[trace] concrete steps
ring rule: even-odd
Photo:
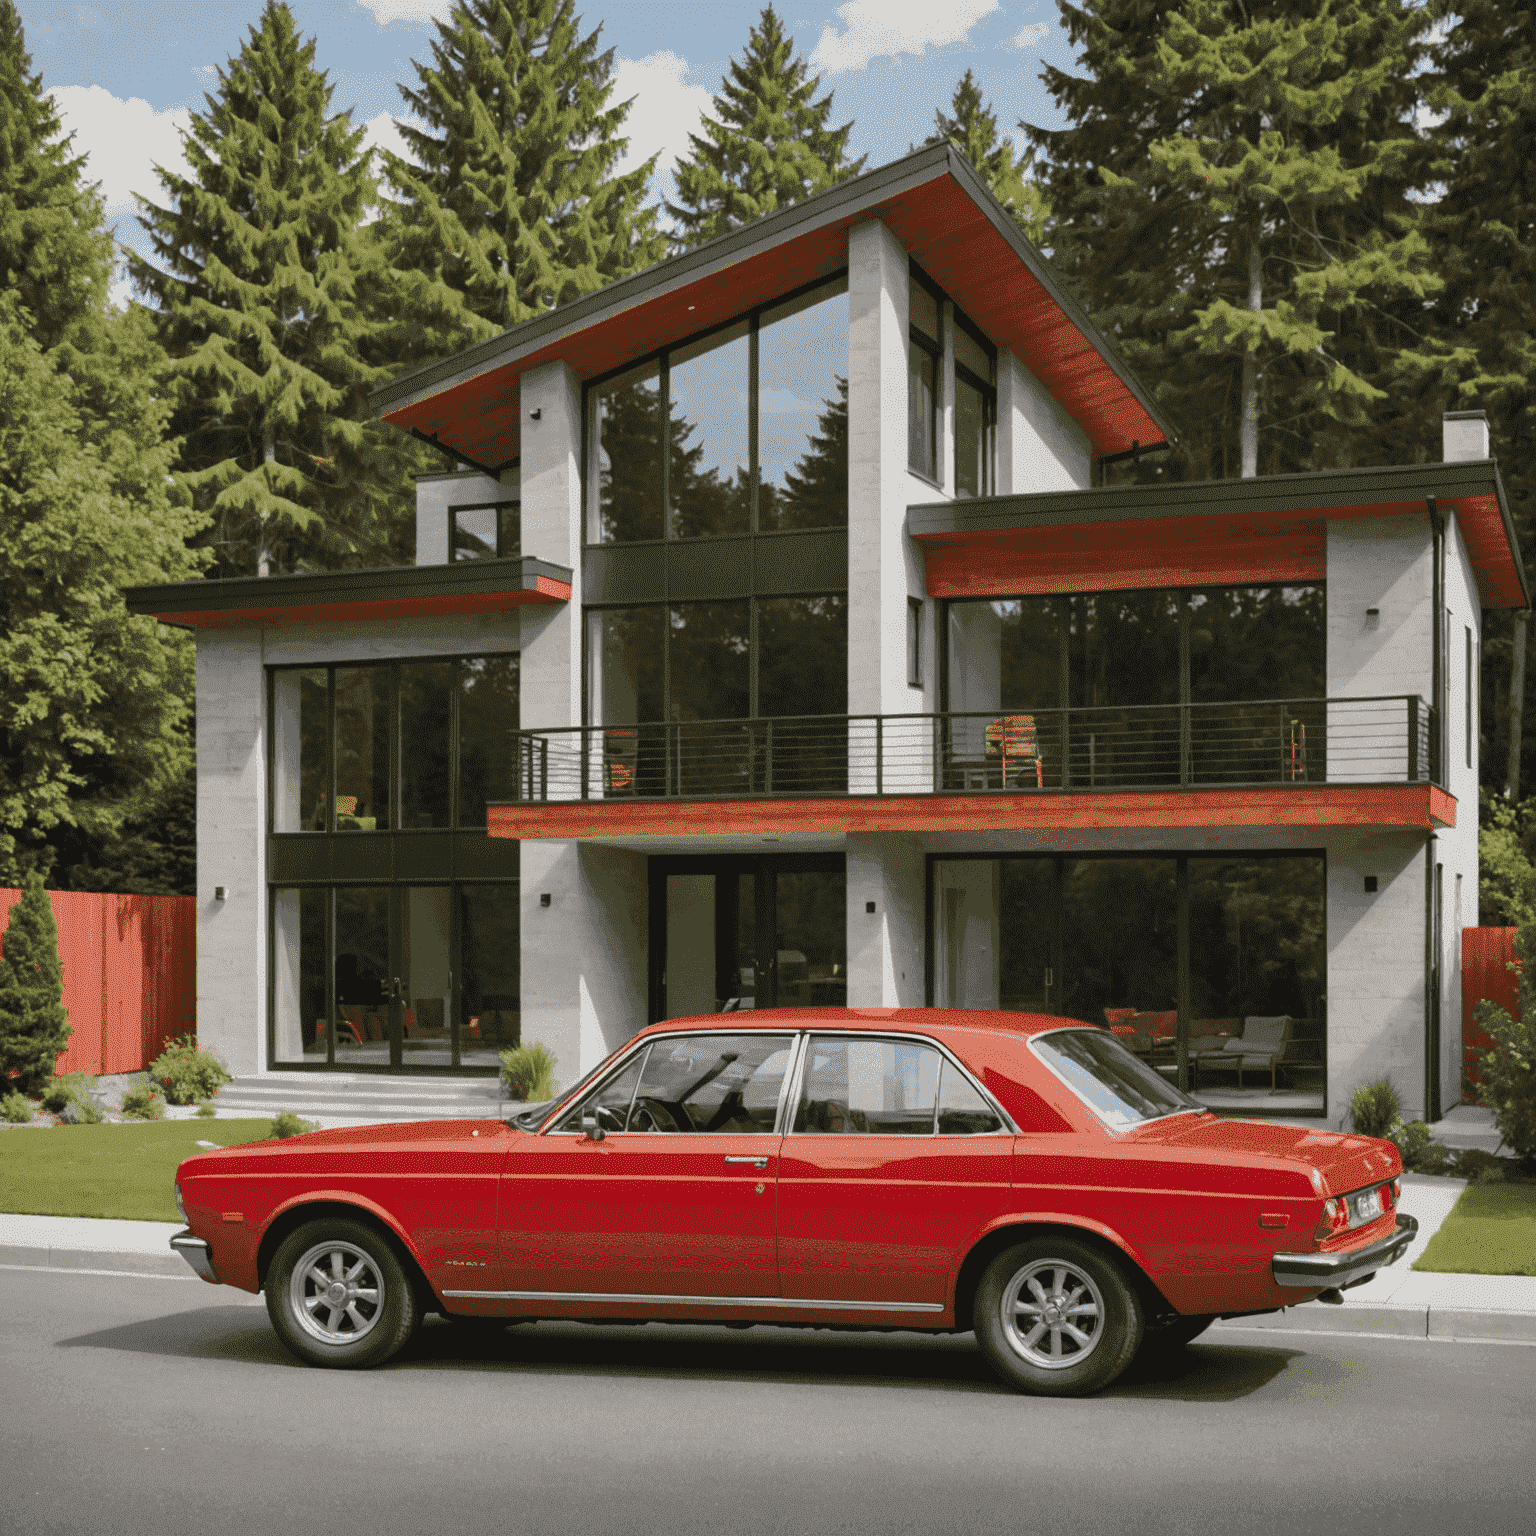
[[[369,1074],[297,1074],[273,1073],[235,1078],[221,1090],[214,1102],[219,1118],[261,1118],[287,1110],[326,1126],[432,1120],[505,1118],[516,1110],[512,1102],[502,1097],[498,1078],[389,1077]]]

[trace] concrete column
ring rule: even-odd
[[[266,845],[265,700],[261,631],[255,629],[205,630],[198,636],[196,664],[197,832],[197,1018],[200,1044],[216,1051],[234,1074],[249,1074],[266,1068],[267,950]],[[224,901],[214,899],[219,886],[225,889]]]
[[[919,1007],[924,1003],[924,852],[920,840],[894,834],[849,834],[846,843],[847,902],[848,1005],[852,1007]],[[872,900],[876,911],[866,911]]]
[[[545,1044],[557,1058],[557,1079],[566,1083],[590,1069],[646,1023],[648,941],[646,856],[626,850],[567,842],[528,841],[521,845],[522,1040]]]
[[[1092,488],[1092,446],[1082,429],[1038,379],[1010,350],[1000,348],[997,361],[998,431],[998,489],[1003,495]]]
[[[907,430],[908,257],[904,249],[882,222],[870,221],[849,232],[850,377],[849,388],[849,616],[848,653],[850,714],[899,712],[914,708],[906,681],[905,644],[908,593],[920,594],[923,588],[905,531]]]
[[[524,553],[573,568],[573,594],[569,604],[529,606],[522,615],[521,716],[523,728],[574,726],[581,723],[581,589],[582,519],[580,471],[581,381],[562,360],[524,374],[521,380],[522,444],[521,470],[522,542]]]

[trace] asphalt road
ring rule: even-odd
[[[301,1368],[276,1342],[259,1299],[189,1281],[0,1269],[0,1273],[0,1531],[382,1536],[386,1533],[661,1533],[665,1536],[923,1532],[1312,1533],[1347,1536],[1530,1532],[1536,1500],[1536,1348],[1222,1329],[1158,1367],[1138,1365],[1099,1398],[1062,1402],[1016,1396],[994,1382],[968,1337],[538,1324],[484,1340],[433,1321],[389,1367],[362,1374]]]

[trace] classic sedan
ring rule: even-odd
[[[426,1312],[497,1328],[541,1318],[969,1330],[1002,1380],[1023,1391],[1059,1395],[1088,1393],[1110,1383],[1140,1350],[1188,1342],[1214,1320],[1329,1299],[1402,1256],[1417,1224],[1396,1210],[1402,1162],[1390,1141],[1216,1117],[1099,1028],[1045,1016],[1001,1012],[820,1008],[678,1019],[648,1027],[560,1098],[501,1120],[354,1127],[203,1153],[180,1165],[176,1194],[188,1228],[171,1241],[205,1280],[264,1293],[274,1329],[296,1356],[323,1367],[374,1366],[398,1352]]]

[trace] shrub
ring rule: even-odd
[[[164,1118],[165,1104],[159,1088],[152,1080],[135,1084],[125,1092],[121,1107],[123,1113],[140,1119],[157,1120]]]
[[[223,1085],[231,1080],[231,1075],[215,1055],[198,1048],[194,1036],[185,1036],[172,1041],[149,1067],[150,1076],[162,1086],[168,1103],[179,1105],[190,1105],[213,1097]]]
[[[1455,1152],[1434,1142],[1428,1124],[1420,1119],[1405,1123],[1398,1119],[1385,1134],[1398,1148],[1405,1171],[1432,1174],[1448,1173],[1455,1161]]]
[[[267,1139],[284,1139],[314,1131],[320,1128],[317,1122],[306,1120],[291,1111],[281,1111],[275,1116]]]
[[[1490,1108],[1503,1140],[1527,1170],[1536,1167],[1536,917],[1518,927],[1515,942],[1517,971],[1522,1005],[1520,1020],[1513,1019],[1505,1009],[1485,999],[1476,1005],[1474,1021],[1494,1040],[1494,1049],[1482,1055],[1481,1103]]]
[[[63,1051],[72,1032],[62,1002],[62,968],[53,913],[40,873],[29,874],[21,900],[12,908],[0,960],[0,1082],[14,1072],[17,1089],[23,1092],[38,1092],[48,1085],[59,1053]]]
[[[10,1091],[0,1097],[0,1120],[18,1124],[30,1122],[34,1117],[30,1101],[20,1092]]]
[[[557,1064],[555,1056],[544,1045],[535,1043],[514,1047],[500,1053],[502,1083],[510,1098],[536,1101],[552,1098],[556,1090],[555,1069]]]
[[[194,1112],[196,1117],[206,1119],[216,1117],[216,1111],[210,1100],[201,1101]]]
[[[1393,1126],[1401,1121],[1401,1105],[1399,1097],[1389,1078],[1385,1077],[1356,1089],[1352,1099],[1351,1116],[1353,1128],[1360,1135],[1387,1138]]]
[[[103,1110],[96,1100],[87,1093],[81,1092],[72,1096],[58,1113],[60,1122],[67,1125],[92,1124],[102,1123],[104,1116]]]
[[[68,1074],[52,1079],[41,1096],[41,1107],[47,1112],[62,1116],[70,1105],[78,1101],[95,1105],[96,1076],[88,1073]]]

